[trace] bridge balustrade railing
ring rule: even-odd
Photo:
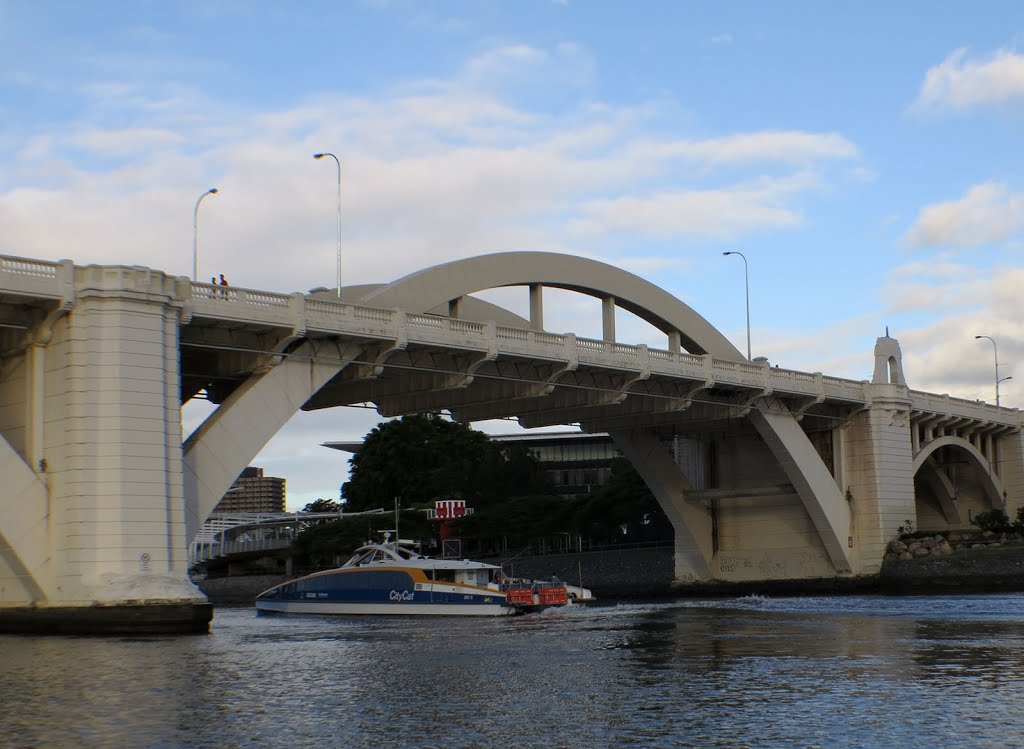
[[[495,330],[496,339],[501,346],[502,352],[521,354],[529,354],[533,352],[540,352],[548,358],[557,359],[563,358],[568,342],[573,337],[533,330],[498,326]]]
[[[74,265],[70,260],[55,262],[9,256],[0,256],[0,290],[19,296],[38,296],[51,299],[73,298]]]
[[[1020,426],[1021,417],[1019,409],[1008,409],[981,401],[952,397],[947,394],[939,395],[910,389],[913,410],[917,411],[976,419],[980,421],[987,421],[1013,427]]]
[[[57,278],[61,263],[24,258],[5,256],[0,256],[0,271],[17,275],[53,279]]]
[[[425,342],[448,344],[457,343],[472,348],[487,350],[490,337],[490,324],[442,316],[411,314],[406,319],[409,336]]]

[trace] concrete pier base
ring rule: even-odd
[[[208,633],[213,614],[213,604],[201,602],[75,606],[0,607],[0,633],[44,635],[167,635]]]

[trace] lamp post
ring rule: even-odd
[[[340,161],[335,154],[328,152],[314,154],[313,158],[317,160],[327,157],[331,157],[335,160],[337,167],[337,295],[340,300],[341,296],[341,168]]]
[[[194,211],[193,236],[193,281],[197,282],[198,246],[198,215],[199,207],[204,198],[210,195],[219,193],[217,188],[212,188],[200,195],[196,202]]]
[[[995,388],[996,402],[997,408],[1000,404],[1000,399],[999,386],[1001,382],[1012,379],[1012,376],[1000,378],[998,369],[999,367],[997,345],[995,339],[990,336],[984,335],[976,335],[974,339],[987,339],[992,343],[994,351],[995,379]]]
[[[749,280],[747,259],[743,253],[736,251],[727,251],[722,253],[724,256],[737,255],[742,258],[744,265],[745,291],[746,301],[746,320],[747,342],[748,360],[751,360],[750,325],[749,285]]]

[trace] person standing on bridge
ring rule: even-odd
[[[225,277],[223,273],[221,273],[219,282],[221,287],[228,287],[229,284]],[[227,300],[228,294],[225,289],[222,293],[222,297]]]

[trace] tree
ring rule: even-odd
[[[381,423],[368,433],[361,448],[350,461],[350,479],[342,488],[346,511],[359,511],[390,506],[395,498],[400,498],[405,507],[427,504],[439,499],[465,499],[470,506],[478,509],[506,498],[544,487],[543,475],[535,458],[521,447],[512,448],[495,443],[485,434],[460,423],[447,420],[437,415],[408,415],[399,419]]]
[[[303,512],[323,513],[332,512],[341,512],[343,508],[342,503],[334,500],[322,498],[316,500],[303,506]]]

